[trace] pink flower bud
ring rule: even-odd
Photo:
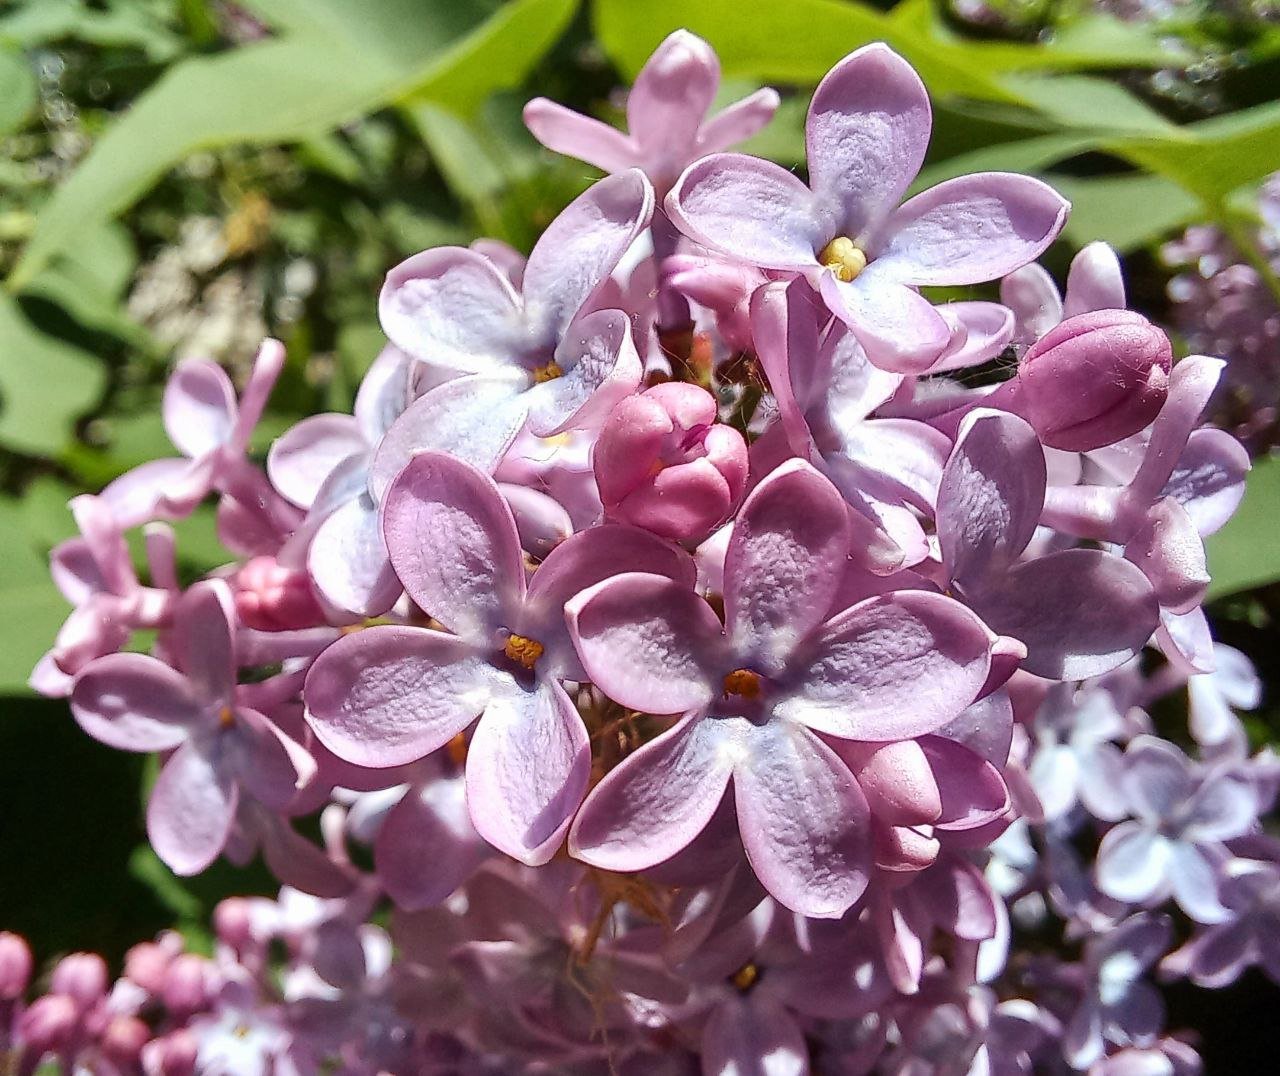
[[[710,393],[694,385],[674,382],[660,385],[620,402],[611,413],[595,446],[593,465],[602,500],[609,517],[644,528],[666,538],[696,544],[728,517],[744,492],[748,465],[746,444],[738,431],[717,422],[717,405]]]
[[[125,1072],[137,1070],[142,1051],[150,1038],[150,1029],[143,1021],[133,1016],[117,1016],[110,1021],[100,1039],[100,1048],[103,1056],[120,1070]]]
[[[258,556],[245,563],[232,579],[232,583],[238,615],[246,626],[266,631],[279,631],[311,627],[325,623],[324,614],[315,596],[310,579],[306,572],[283,567],[271,556]]]
[[[1165,334],[1141,315],[1123,310],[1100,310],[1071,317],[1049,331],[1027,353],[1018,370],[1015,410],[1032,425],[1044,445],[1068,451],[1088,451],[1112,444],[1142,430],[1156,417],[1167,395],[1172,358],[1171,344]]]
[[[37,999],[20,1016],[17,1023],[17,1041],[23,1045],[31,1058],[38,1059],[46,1054],[59,1052],[66,1049],[79,1028],[79,1013],[75,1000],[60,994],[49,994]]]
[[[55,968],[51,978],[50,993],[68,996],[83,1009],[87,1009],[106,995],[109,981],[107,966],[102,957],[96,954],[80,952],[72,954],[62,959]]]
[[[218,939],[233,950],[239,951],[252,944],[254,939],[252,910],[247,900],[237,897],[232,897],[223,900],[214,908],[213,923]]]
[[[25,940],[18,935],[10,932],[0,932],[0,1001],[10,1001],[18,999],[24,994],[29,984],[33,966],[32,954]]]
[[[183,1020],[207,1007],[211,1001],[212,970],[207,960],[195,954],[182,954],[174,959],[167,970],[162,995],[165,1006],[176,1019]]]
[[[175,956],[163,946],[155,942],[144,942],[133,946],[125,955],[124,976],[150,994],[157,995],[162,990],[167,969]]]

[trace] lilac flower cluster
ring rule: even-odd
[[[14,1018],[16,1057],[69,1056],[92,1072],[564,1073],[888,1073],[1196,1071],[1196,1054],[1164,1031],[1151,968],[1221,984],[1253,961],[1280,972],[1270,926],[1280,860],[1257,829],[1280,780],[1270,755],[1252,756],[1233,708],[1257,703],[1248,662],[1212,641],[1200,606],[1208,583],[1202,538],[1226,522],[1242,496],[1249,458],[1232,436],[1199,423],[1223,364],[1199,355],[1174,363],[1166,336],[1127,306],[1117,257],[1099,243],[1076,256],[1064,295],[1035,260],[1058,236],[1070,207],[1042,182],[1002,172],[963,176],[904,200],[928,147],[931,105],[916,73],[883,44],[851,53],[817,87],[807,119],[808,181],[758,158],[722,151],[768,122],[778,98],[766,90],[708,118],[720,72],[708,45],[681,31],[661,44],[630,93],[627,135],[541,100],[525,113],[537,137],[608,172],[552,222],[527,259],[493,241],[424,251],[389,272],[379,305],[387,338],[349,414],[309,416],[277,439],[261,469],[247,451],[284,354],[268,340],[240,397],[216,365],[186,360],[167,386],[163,420],[182,457],[150,462],[71,505],[82,534],[53,551],[52,573],[75,609],[32,679],[102,743],[164,757],[146,812],[154,850],[180,876],[260,854],[287,889],[278,904],[224,903],[214,960],[178,954],[171,939],[141,950],[116,988],[59,985]],[[183,587],[170,525],[213,497],[230,564]],[[1189,684],[1195,759],[1153,733],[1144,705]],[[1063,932],[1060,958],[1008,959],[1012,937],[1049,919]],[[926,289],[998,282],[1001,301],[934,302]],[[1014,348],[1021,360],[1006,381],[975,387],[965,375]],[[1169,901],[1200,927],[1170,955]],[[104,1031],[128,1020],[135,1051],[108,1055]],[[139,579],[124,533],[143,527],[148,581]],[[319,812],[323,847],[294,827]],[[385,900],[395,908],[389,933],[369,919]],[[268,959],[272,939],[286,942],[283,968]]]
[[[1255,454],[1265,452],[1280,440],[1280,297],[1275,290],[1280,269],[1280,175],[1269,176],[1258,191],[1258,223],[1234,239],[1212,224],[1196,224],[1160,249],[1163,260],[1177,271],[1167,286],[1175,325],[1192,349],[1223,357],[1228,363],[1211,411],[1213,418],[1241,438]],[[1241,242],[1253,244],[1261,261],[1251,262],[1239,247]]]

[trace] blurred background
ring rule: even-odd
[[[543,226],[596,176],[539,148],[520,123],[521,104],[537,93],[612,122],[621,115],[622,88],[663,36],[682,25],[707,38],[721,54],[728,100],[765,83],[785,93],[778,119],[746,149],[800,167],[806,94],[837,58],[871,40],[886,40],[919,69],[936,101],[933,147],[919,187],[978,169],[1026,170],[1053,182],[1075,205],[1066,233],[1044,260],[1061,282],[1072,253],[1099,238],[1124,255],[1132,305],[1168,328],[1180,353],[1203,352],[1229,360],[1211,418],[1244,439],[1256,463],[1239,517],[1209,542],[1215,632],[1258,662],[1269,691],[1250,728],[1258,744],[1280,738],[1276,661],[1280,608],[1280,468],[1269,459],[1280,434],[1280,173],[1280,0],[901,0],[897,4],[796,0],[0,0],[0,572],[0,926],[26,934],[41,957],[89,946],[117,958],[128,945],[176,922],[198,942],[207,910],[227,892],[271,892],[267,874],[219,866],[198,880],[178,882],[145,847],[141,817],[143,761],[88,740],[61,704],[32,697],[25,680],[68,610],[46,575],[47,550],[74,530],[65,502],[145,460],[171,454],[157,407],[166,371],[182,356],[213,357],[241,378],[262,335],[282,338],[290,356],[258,446],[308,412],[348,408],[356,383],[381,346],[375,299],[385,270],[418,249],[490,235],[527,250]],[[220,562],[211,510],[179,527],[179,552],[192,576]],[[1248,989],[1186,999],[1239,1020]]]

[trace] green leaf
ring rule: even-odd
[[[62,622],[70,611],[69,605],[53,585],[45,557],[38,551],[30,538],[21,505],[10,497],[0,500],[0,694],[28,694],[27,680],[38,659],[49,649]]]
[[[1280,510],[1280,458],[1266,457],[1255,461],[1247,480],[1247,492],[1237,512],[1223,528],[1206,540],[1209,569],[1212,581],[1208,591],[1209,600],[1280,581],[1280,544],[1275,539],[1277,514]]]
[[[1121,253],[1137,250],[1203,216],[1201,201],[1173,182],[1158,175],[1134,174],[1111,177],[1083,178],[1050,175],[1043,177],[1073,203],[1065,231],[1066,236],[1077,247],[1102,238]]]
[[[35,233],[10,277],[9,288],[21,290],[54,255],[72,245],[80,235],[128,207],[173,166],[192,152],[240,143],[269,143],[305,140],[391,102],[427,97],[458,109],[471,108],[491,90],[516,84],[552,43],[573,12],[577,0],[518,0],[501,8],[491,19],[464,33],[478,9],[475,3],[413,3],[408,0],[367,0],[357,5],[318,0],[307,5],[309,28],[217,55],[186,60],[174,66],[108,130],[74,174],[61,186],[39,216]],[[257,7],[301,10],[296,0],[258,0]]]
[[[33,455],[55,456],[69,440],[74,422],[99,400],[105,383],[104,370],[93,355],[40,331],[29,322],[14,298],[0,292],[0,444],[13,450]]]
[[[1042,171],[1049,166],[1068,159],[1094,145],[1094,136],[1065,133],[1048,135],[1001,143],[952,157],[924,168],[912,186],[911,193],[918,192],[945,180],[976,172],[992,170],[1032,173]]]
[[[1173,180],[1210,203],[1219,202],[1235,190],[1258,181],[1275,170],[1280,162],[1280,100],[1180,128],[1161,138],[1134,138],[1109,142],[1105,147],[1139,166]]]
[[[21,127],[29,116],[36,101],[37,94],[35,80],[28,61],[22,53],[15,49],[0,48],[0,135],[4,135]]]
[[[1116,131],[1177,138],[1175,126],[1119,84],[1088,75],[1066,74],[1051,75],[1035,74],[1011,74],[1004,79],[1028,104],[1062,127],[1098,131]]]

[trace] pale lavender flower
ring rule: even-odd
[[[927,370],[953,339],[950,325],[914,288],[926,285],[960,285],[999,278],[1034,259],[1053,241],[1065,222],[1069,205],[1042,182],[1001,172],[977,174],[944,182],[897,207],[923,162],[932,125],[926,89],[908,63],[881,43],[856,50],[833,68],[816,89],[805,124],[810,187],[779,166],[746,155],[716,154],[689,166],[666,201],[668,212],[679,228],[694,241],[755,266],[805,276],[837,317],[849,323],[875,365],[910,372]]]

